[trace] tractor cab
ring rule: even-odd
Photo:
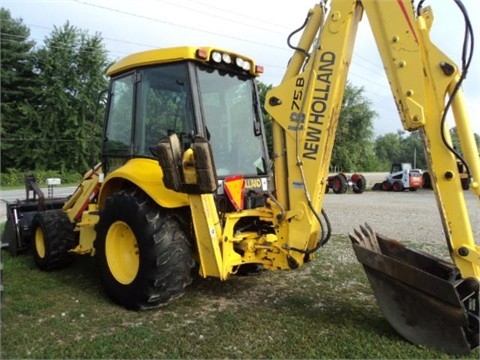
[[[153,50],[129,56],[113,65],[107,74],[111,77],[109,100],[103,140],[102,157],[106,173],[122,166],[133,158],[157,159],[156,144],[163,138],[176,134],[180,141],[182,152],[189,149],[195,137],[201,137],[209,142],[213,153],[219,188],[218,192],[222,194],[224,179],[233,176],[241,176],[245,178],[246,187],[255,190],[267,190],[268,160],[267,149],[255,79],[263,70],[250,59],[233,53],[209,48],[180,48]]]

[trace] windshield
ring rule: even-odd
[[[264,156],[260,119],[256,111],[254,79],[247,80],[236,75],[221,73],[217,70],[199,68],[197,73],[200,92],[200,101],[205,124],[206,136],[212,147],[218,176],[235,175],[239,174],[248,175],[266,175],[266,160]]]

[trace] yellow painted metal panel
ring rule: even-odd
[[[188,196],[185,194],[166,189],[162,181],[163,173],[157,161],[152,159],[144,158],[135,158],[130,160],[124,165],[108,174],[101,189],[99,203],[103,204],[107,197],[113,192],[120,187],[123,181],[128,181],[136,185],[144,191],[159,205],[166,208],[175,208],[189,206]]]
[[[213,196],[212,194],[204,194],[202,195],[190,195],[190,203],[193,223],[196,236],[197,248],[199,256],[200,274],[203,277],[211,276],[226,280],[230,272],[222,272],[223,266],[222,256],[220,248],[220,243],[222,239],[222,231]]]

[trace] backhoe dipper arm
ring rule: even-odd
[[[451,255],[463,278],[470,277],[480,278],[480,250],[475,244],[454,155],[450,149],[451,139],[442,119],[445,109],[445,98],[456,90],[451,103],[463,152],[470,169],[472,190],[478,197],[480,172],[477,148],[466,112],[461,90],[456,85],[460,78],[459,70],[450,59],[431,43],[429,33],[433,18],[430,8],[426,8],[416,15],[410,0],[388,0],[356,1],[332,0],[328,14],[323,4],[316,5],[309,13],[303,33],[281,84],[267,94],[266,108],[274,120],[274,159],[277,195],[278,200],[287,211],[287,222],[279,227],[280,238],[288,239],[284,248],[293,249],[290,254],[299,264],[303,261],[305,253],[317,247],[320,229],[318,213],[322,207],[325,193],[325,181],[328,171],[358,24],[364,11],[368,18],[404,128],[410,131],[419,129],[423,137],[438,206]],[[304,234],[311,233],[307,242]]]
[[[480,249],[475,243],[458,171],[452,143],[448,130],[442,120],[444,115],[447,94],[452,99],[451,104],[461,146],[470,171],[472,192],[478,197],[480,173],[478,152],[474,137],[474,133],[467,115],[462,89],[457,86],[461,78],[457,66],[430,41],[429,33],[434,18],[430,7],[422,9],[420,15],[415,17],[413,9],[407,1],[386,5],[385,2],[364,1],[363,4],[375,37],[404,128],[409,131],[419,129],[422,134],[434,191],[451,255],[463,278],[473,277],[480,279]]]

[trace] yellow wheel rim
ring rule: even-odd
[[[140,263],[138,245],[135,235],[129,226],[122,221],[115,221],[110,227],[107,233],[105,243],[105,250],[107,262],[110,270],[115,279],[120,283],[126,285],[131,283],[135,278],[138,272]]]
[[[45,257],[46,251],[45,239],[43,231],[41,227],[37,227],[35,231],[35,248],[37,253],[39,257],[43,259]]]

